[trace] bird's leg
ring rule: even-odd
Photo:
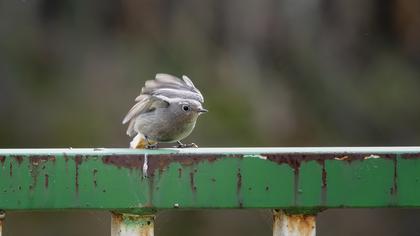
[[[146,141],[148,145],[147,144],[145,148],[148,149],[156,149],[158,148],[158,144],[157,142],[153,144],[151,143],[147,137],[146,135],[145,137]]]
[[[193,147],[194,148],[198,148],[198,147],[195,143],[185,144],[181,143],[180,141],[176,141],[178,145],[174,147],[179,148],[189,148]]]

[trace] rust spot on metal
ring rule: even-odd
[[[15,156],[13,156],[16,161],[17,161],[19,165],[23,162],[23,156],[17,155]]]
[[[319,164],[322,166],[321,183],[322,181],[321,190],[321,200],[322,204],[326,205],[327,189],[327,172],[325,166],[325,160],[324,160]]]
[[[6,156],[0,156],[0,162],[3,167],[4,165],[4,161],[5,163]]]
[[[96,175],[98,171],[97,169],[93,169],[93,181],[95,189],[97,186],[97,180]]]
[[[397,158],[396,157],[393,161],[393,185],[390,189],[390,194],[395,196],[397,194],[398,188],[397,182],[398,178],[397,168],[398,166]]]
[[[315,216],[309,215],[290,215],[292,216],[288,216],[288,230],[294,232],[298,232],[297,236],[298,235],[305,236],[313,235],[313,233],[315,229]]]
[[[75,167],[75,189],[77,194],[79,190],[79,166],[82,164],[83,160],[83,156],[79,155],[77,155],[74,157]]]
[[[13,176],[13,165],[11,161],[10,163],[9,172],[9,176]]]
[[[45,174],[44,184],[47,189],[49,185],[49,175],[47,174]]]
[[[195,184],[194,172],[192,170],[190,173],[190,183],[191,189],[193,192],[194,193],[196,192],[197,188]]]
[[[312,161],[316,161],[320,163],[323,161],[331,160],[340,161],[345,161],[348,163],[355,161],[363,161],[367,159],[376,158],[394,159],[398,156],[395,154],[389,154],[367,153],[333,153],[323,154],[292,153],[288,154],[261,154],[267,157],[268,160],[275,162],[279,164],[288,164],[291,168],[296,169],[300,166],[302,162]]]
[[[399,157],[406,159],[416,159],[420,158],[420,153],[406,153],[404,154],[400,154]]]
[[[187,167],[192,166],[205,161],[210,163],[216,161],[218,156],[208,154],[198,155],[193,155],[187,154],[183,155],[163,154],[158,154],[156,155],[152,154],[148,154],[148,172],[152,174],[157,170],[161,173],[166,170],[168,166],[172,163],[180,163],[182,166]],[[108,156],[104,156],[102,159],[105,164],[113,165],[119,168],[138,169],[142,169],[144,160],[144,155],[110,155]],[[219,157],[224,157],[223,155]]]
[[[132,155],[119,155],[115,156],[111,155],[110,156],[106,156],[102,158],[102,160],[104,164],[113,165],[119,168],[138,169],[142,169],[144,161],[144,156]]]
[[[242,177],[241,170],[242,169],[238,168],[237,173],[237,185],[236,183],[237,187],[236,192],[237,192],[238,204],[240,208],[243,208],[243,201],[241,192],[242,186]]]
[[[178,168],[178,178],[181,178],[182,176],[182,168]]]
[[[55,156],[45,155],[37,155],[35,156],[30,156],[29,159],[31,165],[33,166],[37,166],[44,163],[49,161],[54,162],[55,162],[56,159]]]
[[[288,215],[281,211],[275,211],[273,215],[273,235],[292,235],[311,236],[315,235],[315,227],[316,225],[315,216],[311,215],[295,214],[297,215]]]

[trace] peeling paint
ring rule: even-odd
[[[370,159],[374,158],[373,159],[381,158],[380,157],[379,155],[370,155],[365,157],[364,156],[364,160]]]
[[[211,163],[217,160],[219,156],[211,155],[189,155],[185,154],[181,155],[161,154],[148,154],[148,176],[152,175],[156,170],[163,171],[172,163],[178,163],[185,167],[196,165],[202,162],[206,162]],[[103,163],[116,166],[119,168],[138,169],[143,168],[144,159],[144,155],[120,155],[116,156],[112,155],[102,157]]]
[[[43,155],[39,156],[29,156],[29,161],[31,165],[36,166],[37,166],[44,163],[49,161],[54,162],[55,162],[56,158],[55,156]]]
[[[350,157],[346,156],[341,156],[343,157],[336,157],[333,159],[342,161],[345,160],[346,160]]]
[[[146,177],[148,176],[148,157],[146,152],[144,155],[144,159],[142,171],[143,171],[143,176]]]
[[[259,155],[255,154],[256,155],[243,155],[244,158],[258,158],[264,160],[268,159],[267,158],[267,157],[263,155]]]

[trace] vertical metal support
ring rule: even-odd
[[[2,210],[0,210],[0,236],[4,235],[3,234],[2,231],[3,233],[3,227],[5,216],[5,212]]]
[[[155,215],[140,215],[126,214],[112,213],[111,232],[111,236],[154,236],[154,223]]]
[[[303,215],[299,214],[293,215],[289,215],[280,210],[274,210],[273,215],[273,236],[316,236],[316,216],[312,215]]]

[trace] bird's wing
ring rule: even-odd
[[[145,85],[142,90],[141,94],[136,98],[136,101],[140,101],[144,95],[148,95],[155,96],[163,98],[165,97],[169,99],[174,98],[191,99],[203,103],[204,99],[200,91],[195,87],[193,83],[188,77],[184,75],[181,79],[172,75],[159,73],[160,74],[156,74],[155,79],[153,80],[146,81]]]
[[[132,107],[123,120],[123,124],[130,122],[126,133],[131,136],[135,134],[134,127],[135,120],[134,118],[143,113],[152,111],[158,108],[168,107],[171,102],[187,99],[203,103],[204,99],[200,91],[196,88],[191,80],[185,75],[181,79],[172,75],[159,73],[160,74],[156,74],[155,79],[146,81],[145,85],[142,89],[140,95],[135,100],[137,103]]]
[[[124,124],[131,120],[138,115],[143,113],[152,111],[156,109],[157,108],[161,108],[168,107],[169,103],[159,97],[155,96],[145,95],[141,95],[141,99],[139,99],[135,105],[131,108],[123,120],[122,124]]]

